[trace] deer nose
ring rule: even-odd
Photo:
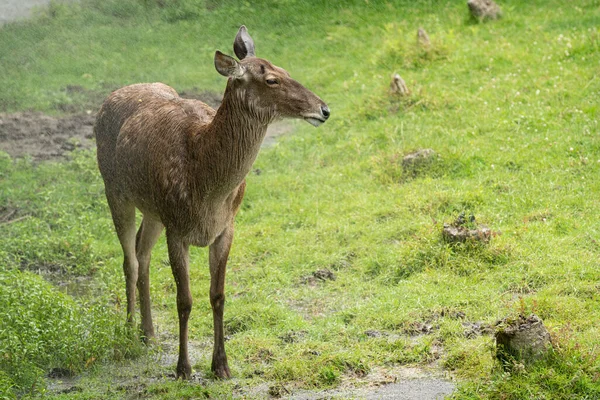
[[[323,115],[325,119],[328,119],[330,115],[330,111],[327,105],[322,105],[321,108],[322,115]]]

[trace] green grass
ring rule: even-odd
[[[0,28],[0,110],[31,109],[54,113],[88,106],[86,97],[107,93],[111,88],[139,81],[163,81],[180,90],[195,88],[220,91],[225,83],[211,66],[215,48],[229,52],[238,25],[246,24],[257,45],[257,54],[289,70],[292,75],[328,102],[333,116],[319,131],[301,124],[293,135],[262,152],[255,165],[263,173],[250,175],[229,264],[225,321],[229,341],[226,344],[235,382],[174,383],[159,366],[140,367],[107,350],[115,347],[120,355],[133,348],[122,336],[123,311],[98,314],[84,311],[114,306],[124,299],[119,250],[92,151],[76,153],[68,163],[34,165],[26,160],[0,160],[0,203],[29,216],[12,224],[1,225],[0,276],[7,289],[29,284],[44,299],[73,314],[73,325],[91,324],[95,338],[82,339],[73,346],[87,349],[89,340],[103,342],[90,366],[83,350],[74,362],[56,351],[54,364],[13,349],[3,350],[5,358],[19,356],[23,364],[1,364],[0,385],[8,397],[43,392],[45,371],[56,366],[82,371],[82,391],[62,398],[121,398],[142,389],[148,398],[230,397],[238,389],[266,382],[307,388],[335,387],[346,376],[360,376],[377,367],[437,363],[461,383],[454,397],[461,399],[600,398],[600,3],[596,0],[503,2],[504,19],[480,25],[469,19],[463,2],[340,2],[319,1],[244,3],[84,1],[81,6],[52,5],[51,12],[26,22]],[[466,339],[459,311],[466,321],[491,323],[508,315],[534,312],[541,317],[553,335],[555,349],[546,360],[505,373],[493,356],[493,337],[484,336]],[[205,249],[191,252],[194,303],[190,332],[200,352],[193,368],[209,377],[212,320],[208,298],[209,275]],[[163,330],[175,334],[177,315],[164,238],[157,245],[152,266],[153,305]],[[496,233],[488,245],[448,246],[440,236],[443,223],[453,221],[460,212],[472,213]],[[94,291],[77,302],[44,284],[29,272],[50,266],[68,276],[93,276]],[[416,149],[432,148],[439,156],[423,170],[402,171],[402,156]],[[392,73],[400,73],[411,89],[411,96],[400,100],[387,92]],[[144,378],[143,388],[120,388],[111,378],[121,373]],[[302,282],[318,268],[334,270],[337,279],[311,285]],[[424,26],[432,40],[431,50],[416,48],[416,28]],[[0,330],[13,337],[17,325],[0,318]],[[9,303],[6,316],[37,300]],[[142,351],[142,365],[152,365],[153,350]],[[44,327],[54,326],[51,317],[31,316]],[[82,85],[89,95],[66,91],[67,85]],[[420,324],[432,324],[431,333],[415,336]],[[72,345],[58,330],[51,335],[64,340],[59,345]],[[369,337],[367,329],[389,334]],[[31,333],[32,347],[42,340]]]

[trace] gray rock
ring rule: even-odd
[[[494,20],[499,18],[502,16],[502,12],[499,6],[492,0],[468,0],[467,4],[472,16],[477,19],[481,21],[486,20]]]
[[[417,44],[421,47],[427,48],[429,47],[431,43],[429,37],[427,33],[423,28],[419,28],[417,32]]]
[[[465,242],[469,240],[478,241],[488,243],[492,235],[492,231],[487,227],[482,225],[475,229],[469,229],[464,226],[455,226],[447,224],[444,224],[442,234],[445,240],[450,243],[461,243]]]
[[[463,243],[469,241],[477,241],[485,243],[489,242],[493,233],[486,225],[476,225],[475,217],[471,215],[467,218],[464,213],[461,213],[455,221],[451,224],[444,224],[442,232],[443,238],[449,243]]]
[[[396,94],[402,96],[406,96],[410,94],[410,92],[405,82],[400,76],[399,74],[394,74],[392,77],[392,81],[390,85],[390,91],[392,94]]]
[[[414,152],[408,154],[403,157],[402,164],[404,170],[411,170],[418,167],[425,165],[431,162],[435,158],[437,154],[434,150],[430,149],[421,149]]]

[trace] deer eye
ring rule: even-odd
[[[274,79],[267,79],[266,82],[268,85],[276,85],[280,82],[278,80]]]

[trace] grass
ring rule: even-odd
[[[463,2],[343,2],[301,1],[250,3],[181,1],[177,3],[86,1],[77,6],[56,4],[31,22],[10,24],[0,29],[0,109],[11,111],[30,109],[53,113],[86,107],[87,98],[138,81],[163,81],[182,91],[193,88],[221,91],[225,82],[211,67],[214,49],[229,51],[238,25],[246,24],[257,45],[257,53],[284,67],[329,103],[333,118],[317,131],[305,124],[272,148],[262,152],[255,165],[263,173],[250,175],[229,264],[225,325],[230,339],[226,344],[235,381],[190,383],[152,378],[172,370],[153,363],[154,350],[136,349],[123,333],[121,260],[92,151],[75,153],[69,162],[40,164],[3,157],[0,162],[0,202],[27,218],[1,226],[0,269],[3,300],[25,287],[38,294],[6,302],[5,315],[26,315],[58,340],[47,359],[39,359],[22,346],[3,347],[4,360],[24,360],[1,365],[0,382],[3,397],[43,395],[47,370],[58,366],[82,375],[81,392],[46,395],[61,398],[120,398],[138,393],[149,398],[227,397],[264,382],[307,388],[336,387],[345,377],[367,375],[373,368],[436,363],[459,381],[455,399],[600,398],[598,246],[600,149],[599,142],[600,58],[599,3],[595,0],[502,3],[504,19],[482,25],[469,20]],[[492,336],[465,337],[463,322],[493,322],[506,316],[533,312],[543,318],[556,346],[547,359],[506,372],[494,360]],[[209,378],[212,319],[210,313],[206,251],[197,248],[191,255],[194,307],[189,334],[198,350],[193,367]],[[177,331],[174,289],[163,238],[154,251],[152,294],[159,325],[172,336]],[[441,228],[464,211],[497,232],[488,245],[449,245],[441,239]],[[81,300],[72,300],[30,273],[51,268],[69,276],[91,276],[93,291]],[[429,147],[439,155],[422,170],[404,171],[401,161],[405,153]],[[73,331],[69,336],[43,309],[31,306],[32,316],[18,310],[39,300],[71,316]],[[412,91],[408,98],[397,98],[387,92],[393,72],[400,73]],[[336,273],[336,280],[306,284],[308,275],[325,267]],[[433,41],[429,50],[416,47],[416,30],[423,25]],[[14,341],[19,324],[3,318],[0,327]],[[141,379],[140,387],[119,386],[114,380],[127,376]],[[45,342],[45,338],[23,331],[32,347]],[[81,348],[73,360],[54,348]],[[64,89],[75,84],[88,90],[82,94]],[[383,333],[378,338],[365,334],[368,329]],[[432,325],[427,334],[417,334],[424,325]],[[128,350],[139,361],[123,359]]]

